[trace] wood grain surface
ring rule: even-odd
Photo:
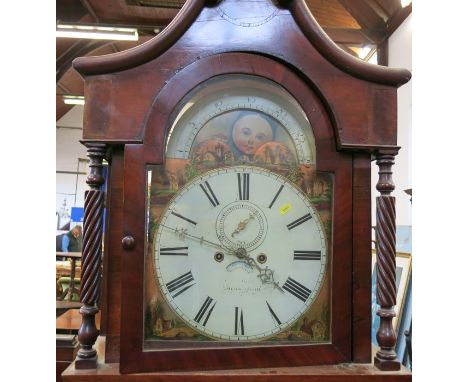
[[[282,382],[286,381],[299,382],[406,382],[411,381],[411,373],[404,367],[398,372],[381,372],[371,364],[344,364],[324,366],[316,366],[284,368],[269,368],[261,369],[257,368],[249,369],[185,372],[166,372],[154,373],[120,374],[118,363],[107,363],[99,362],[96,370],[76,370],[72,363],[62,375],[63,382],[189,382],[258,382]],[[105,339],[100,337],[96,344],[100,360],[104,359],[103,351]]]

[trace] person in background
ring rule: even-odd
[[[62,252],[82,252],[82,228],[80,225],[76,225],[67,233],[63,235],[62,240]]]

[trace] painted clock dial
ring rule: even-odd
[[[156,235],[155,269],[159,285],[166,301],[179,317],[192,328],[211,338],[238,341],[260,340],[271,336],[287,328],[303,314],[313,302],[322,284],[327,262],[326,238],[318,213],[301,190],[285,178],[268,170],[249,166],[235,166],[210,171],[188,183],[177,192],[163,213]]]
[[[151,350],[160,340],[199,344],[203,341],[327,342],[330,338],[330,248],[333,184],[333,175],[316,172],[316,149],[310,121],[294,97],[273,81],[250,75],[231,74],[214,77],[193,89],[181,100],[173,112],[169,124],[164,165],[148,165],[148,188],[147,201],[148,215],[147,256],[145,272],[145,343]],[[314,111],[318,106],[310,103],[309,108]]]

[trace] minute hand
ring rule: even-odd
[[[187,237],[199,241],[201,245],[202,244],[206,243],[220,250],[225,251],[230,251],[229,249],[224,247],[219,244],[207,240],[203,237],[200,237],[192,235],[183,230],[177,229],[160,224],[160,226],[173,232],[178,235],[182,238]]]

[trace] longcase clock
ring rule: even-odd
[[[90,380],[98,375],[107,380],[132,380],[141,372],[144,380],[157,380],[163,373],[205,380],[227,377],[242,380],[288,380],[303,375],[312,380],[410,380],[411,375],[402,369],[394,351],[395,339],[392,322],[395,299],[395,217],[391,168],[398,149],[396,145],[396,88],[410,79],[408,70],[390,69],[359,62],[336,47],[316,23],[303,1],[212,1],[188,0],[173,22],[160,35],[140,47],[108,56],[76,59],[73,65],[87,81],[83,141],[88,148],[91,172],[85,206],[82,300],[83,323],[79,336],[81,347],[73,367],[64,374],[67,380]],[[370,294],[371,288],[371,236],[370,163],[375,156],[380,167],[377,228],[378,258],[379,347],[372,358]],[[101,190],[103,158],[110,162],[109,192],[105,199]],[[93,317],[101,308],[103,327],[98,340]],[[100,239],[104,238],[105,248],[102,284],[100,280]],[[106,229],[102,237],[104,198],[106,202]]]

